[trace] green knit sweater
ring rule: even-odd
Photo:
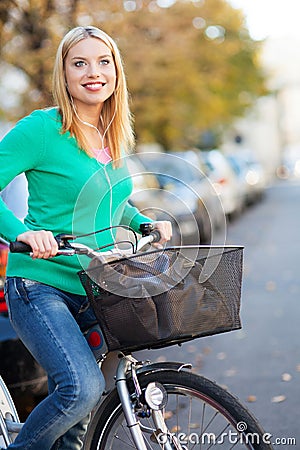
[[[0,233],[7,241],[14,241],[19,234],[28,230],[51,230],[54,235],[60,233],[84,234],[110,226],[119,224],[130,225],[136,232],[141,222],[150,220],[138,212],[136,208],[127,203],[132,190],[132,182],[125,161],[119,168],[113,168],[112,163],[102,164],[79,149],[75,139],[69,133],[61,134],[61,121],[56,108],[38,110],[21,120],[0,142],[0,191],[17,175],[24,171],[28,181],[29,196],[28,201],[28,214],[23,223],[19,221],[0,199]],[[48,284],[72,293],[85,294],[76,273],[88,264],[88,258],[75,256],[68,257],[60,256],[49,259],[32,259],[26,254],[10,254],[7,269],[7,276],[16,276],[28,278]],[[114,237],[111,232],[107,231],[88,238],[84,238],[77,240],[94,248],[112,242]]]

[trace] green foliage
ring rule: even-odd
[[[253,41],[244,25],[242,13],[232,8],[225,0],[177,0],[170,8],[160,8],[154,0],[123,1],[119,0],[59,0],[0,0],[0,32],[2,59],[26,73],[29,85],[17,111],[10,111],[15,119],[36,108],[46,106],[52,103],[50,91],[52,66],[57,45],[63,34],[75,25],[94,24],[113,36],[117,42],[124,58],[138,143],[157,141],[166,148],[185,148],[197,144],[203,131],[212,130],[216,135],[236,117],[242,115],[257,97],[265,93],[264,75],[259,64],[260,43]]]

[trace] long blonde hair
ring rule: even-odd
[[[132,118],[129,107],[127,86],[121,56],[118,47],[111,37],[101,30],[93,26],[77,27],[69,31],[62,40],[58,48],[53,73],[53,96],[62,117],[62,133],[69,132],[75,137],[80,147],[90,155],[90,151],[83,132],[80,129],[78,117],[72,103],[72,99],[69,94],[67,89],[65,75],[65,59],[70,49],[78,42],[89,37],[100,39],[111,50],[116,70],[116,86],[114,92],[104,103],[101,114],[101,118],[104,128],[107,129],[106,135],[107,143],[111,153],[113,161],[116,162],[121,156],[122,151],[127,152],[134,144],[134,135],[132,125]]]

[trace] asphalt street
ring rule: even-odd
[[[238,244],[244,246],[244,263],[241,316],[243,325],[241,330],[191,341],[181,346],[175,346],[159,350],[143,352],[143,356],[156,360],[171,360],[192,362],[195,371],[225,386],[241,400],[257,417],[267,432],[272,434],[273,448],[300,448],[300,409],[299,405],[300,365],[300,279],[299,258],[300,250],[300,179],[299,180],[277,181],[269,187],[263,200],[246,211],[227,226],[227,244]]]

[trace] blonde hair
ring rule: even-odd
[[[103,106],[100,120],[102,121],[105,131],[107,128],[106,137],[108,146],[110,150],[113,161],[116,162],[121,156],[122,151],[128,152],[134,145],[134,135],[132,125],[132,119],[129,107],[127,86],[121,56],[118,47],[111,37],[101,30],[93,26],[77,27],[69,31],[62,40],[58,48],[53,73],[53,96],[62,117],[62,133],[69,132],[75,137],[80,147],[89,154],[91,153],[83,133],[80,128],[78,117],[72,103],[72,99],[67,90],[64,65],[66,56],[71,48],[80,41],[90,37],[99,39],[104,42],[111,51],[115,66],[116,72],[116,86],[114,92],[105,102]]]

